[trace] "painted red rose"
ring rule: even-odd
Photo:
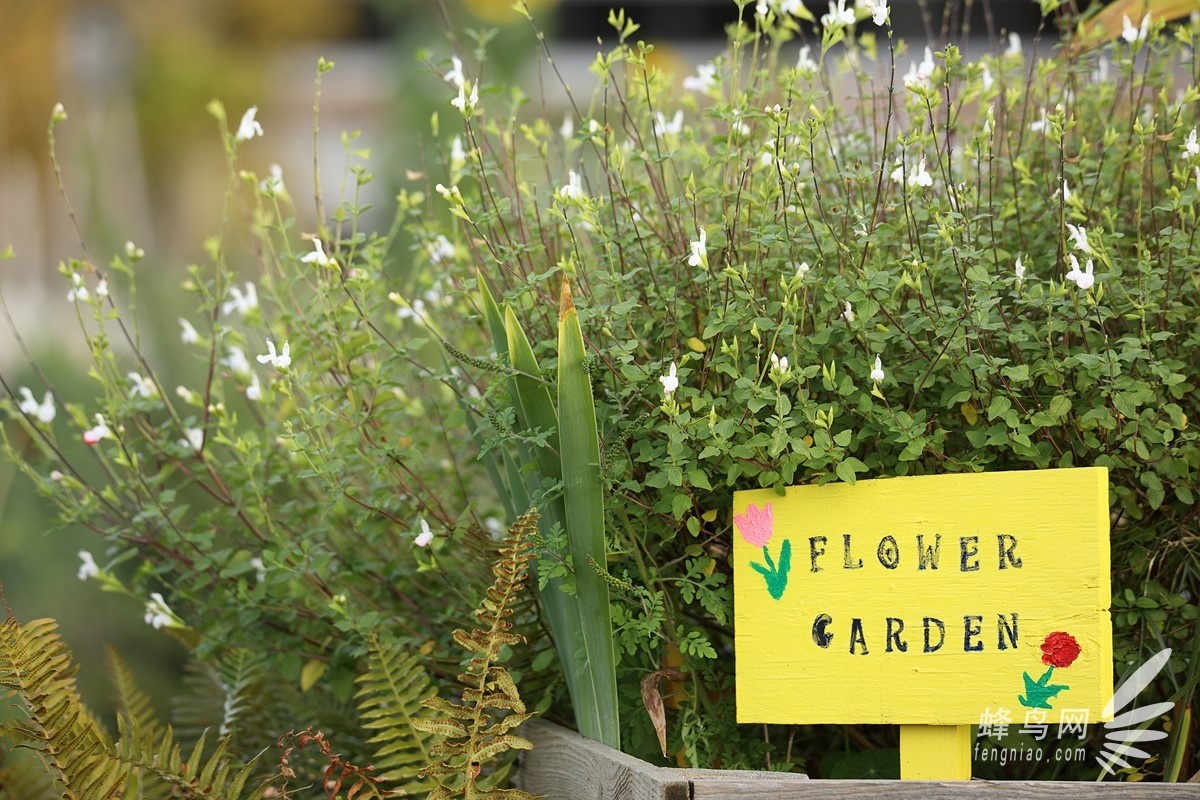
[[[1060,668],[1069,667],[1077,658],[1081,651],[1080,645],[1074,637],[1068,633],[1059,631],[1051,633],[1047,636],[1041,646],[1043,663],[1050,666]]]

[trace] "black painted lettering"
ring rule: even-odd
[[[861,655],[866,655],[869,653],[866,642],[861,619],[853,617],[852,621],[850,637],[851,637],[849,654],[856,654],[856,646],[861,644]]]
[[[924,535],[917,535],[918,561],[918,570],[924,570],[928,569],[935,570],[938,568],[938,561],[940,553],[940,543],[941,535],[936,533],[933,546],[926,546]]]
[[[891,617],[887,617],[887,635],[886,652],[892,652],[893,648],[901,652],[907,652],[907,644],[899,637],[904,629],[904,623],[902,619]]]
[[[851,534],[843,534],[844,548],[844,569],[858,569],[864,567],[861,558],[853,559],[851,553]]]
[[[1007,619],[1005,615],[1001,614],[997,615],[998,627],[998,650],[1005,650],[1010,648],[1015,650],[1018,646],[1018,616],[1017,612],[1013,612],[1008,616],[1012,619]]]
[[[900,556],[899,549],[896,541],[893,536],[888,535],[883,537],[880,541],[877,552],[877,556],[882,566],[888,569],[895,569],[899,566]]]
[[[979,562],[976,557],[978,553],[978,536],[960,537],[961,564],[960,568],[962,572],[979,571]]]
[[[822,648],[828,648],[833,638],[833,634],[826,630],[832,619],[828,614],[820,614],[815,619],[812,628],[812,637],[815,644]]]
[[[983,642],[978,640],[982,630],[982,616],[974,615],[964,615],[964,652],[978,652],[983,650]]]
[[[937,651],[943,646],[945,638],[945,628],[943,622],[939,619],[935,618],[925,617],[923,621],[924,633],[924,652],[928,653]],[[932,624],[937,627],[939,637],[936,644],[932,644],[930,634]]]
[[[828,537],[822,536],[809,537],[810,546],[811,572],[815,573],[820,572],[822,568],[817,565],[817,558],[825,553],[825,546]]]
[[[1014,553],[1018,542],[1015,536],[1008,534],[999,534],[997,537],[998,541],[999,555],[999,569],[1003,570],[1011,566],[1014,570],[1022,568],[1022,559]]]

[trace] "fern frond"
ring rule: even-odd
[[[60,796],[54,782],[42,765],[32,753],[14,752],[6,748],[0,755],[0,800],[59,800]]]
[[[224,653],[212,663],[194,660],[185,665],[184,684],[188,692],[174,702],[173,717],[181,736],[188,739],[195,739],[211,729],[220,737],[229,739],[230,755],[245,757],[262,749],[263,741],[254,741],[255,725],[261,723],[263,702],[268,693],[264,656],[245,648],[236,648]]]
[[[416,718],[433,716],[421,703],[430,696],[430,680],[415,656],[395,641],[385,642],[373,637],[369,642],[368,670],[356,680],[360,687],[355,696],[363,727],[377,733],[366,742],[374,748],[374,765],[384,779],[405,787],[410,793],[427,792],[436,784],[432,781],[418,778],[418,771],[430,761],[430,747],[442,733],[417,728],[414,724]]]
[[[531,796],[518,790],[493,788],[506,776],[508,764],[484,771],[509,751],[532,748],[531,742],[511,732],[529,717],[512,677],[500,662],[502,648],[525,641],[511,630],[510,618],[527,576],[532,553],[532,535],[536,532],[538,515],[532,511],[515,521],[492,569],[496,578],[475,614],[480,627],[472,631],[456,630],[452,637],[469,654],[466,671],[457,677],[463,685],[460,705],[438,697],[424,701],[424,705],[442,714],[436,718],[412,720],[416,728],[448,737],[430,748],[430,755],[439,758],[421,770],[421,777],[445,778],[428,797],[441,800],[463,795],[469,800],[531,800]],[[497,722],[490,724],[495,711],[505,712]]]
[[[109,663],[109,672],[116,698],[118,716],[123,716],[130,724],[135,734],[143,732],[152,733],[162,729],[162,722],[158,716],[148,694],[142,689],[128,664],[116,650],[110,646],[106,648]]]
[[[41,757],[62,798],[69,800],[116,800],[121,797],[127,771],[123,764],[112,756],[110,741],[96,720],[83,705],[75,686],[73,665],[68,650],[57,634],[57,622],[49,619],[35,620],[23,625],[11,617],[0,623],[0,684],[16,697],[28,718],[20,730],[26,741]]]
[[[176,741],[172,728],[168,727],[156,736],[123,736],[118,746],[117,756],[141,775],[148,796],[155,796],[165,788],[171,797],[196,798],[219,798],[230,800],[241,798],[254,766],[254,762],[238,767],[230,758],[228,752],[229,738],[225,737],[217,743],[211,755],[205,758],[206,735],[201,735],[188,759],[184,762],[182,746]],[[256,800],[262,796],[265,786],[251,792],[246,800]]]

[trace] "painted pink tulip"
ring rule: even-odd
[[[746,513],[739,515],[734,515],[734,522],[744,540],[755,547],[763,547],[769,542],[773,534],[773,511],[771,503],[766,503],[761,509],[752,504],[747,505]]]

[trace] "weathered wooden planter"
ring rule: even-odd
[[[1025,798],[1029,800],[1075,798],[1123,798],[1177,800],[1200,797],[1200,784],[981,781],[947,782],[923,781],[813,780],[798,774],[746,771],[694,770],[657,767],[542,720],[532,720],[521,727],[520,733],[535,743],[535,749],[524,754],[517,777],[520,788],[551,800],[741,800],[751,798],[777,798],[781,800],[882,800],[889,798],[949,800],[953,798]]]

